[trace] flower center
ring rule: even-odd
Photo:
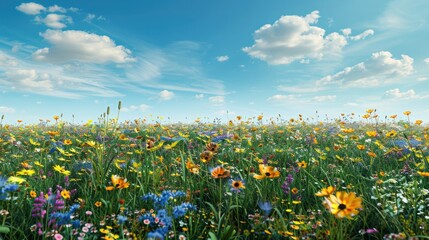
[[[240,183],[238,182],[236,182],[232,185],[236,188],[238,188],[240,185]]]
[[[271,174],[270,172],[266,172],[265,175],[269,177]]]
[[[338,209],[343,210],[347,208],[345,204],[340,204],[338,207]]]

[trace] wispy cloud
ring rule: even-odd
[[[127,107],[123,107],[121,110],[121,111],[126,112],[131,112],[135,111],[146,112],[149,108],[150,110],[151,106],[145,104],[142,104],[138,105],[131,105]]]
[[[15,111],[15,109],[11,107],[4,106],[0,106],[0,113],[5,114],[10,113],[14,113]]]
[[[136,62],[131,64],[126,70],[126,74],[127,80],[137,88],[167,89],[177,91],[182,91],[207,94],[214,94],[223,95],[225,94],[223,81],[208,77],[205,73],[201,62],[200,51],[202,47],[200,43],[186,41],[176,42],[165,48],[149,47],[143,47],[139,50],[141,53],[137,53]]]
[[[225,101],[225,97],[223,96],[214,96],[207,98],[210,100],[208,101],[214,104],[223,104]]]

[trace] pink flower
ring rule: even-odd
[[[54,235],[54,239],[57,240],[62,240],[63,238],[63,236],[61,234],[57,233]]]
[[[90,211],[86,211],[86,215],[90,216],[91,214],[92,216],[92,212]]]

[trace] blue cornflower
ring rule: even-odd
[[[178,206],[175,206],[173,209],[173,214],[174,218],[178,218],[184,216],[188,210],[196,210],[196,207],[192,204],[188,202],[185,202]]]

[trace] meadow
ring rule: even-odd
[[[275,118],[267,119],[262,115],[244,119],[238,116],[226,123],[209,122],[199,119],[190,124],[163,123],[162,118],[119,121],[120,104],[114,115],[109,109],[97,120],[78,125],[63,121],[61,116],[50,117],[50,121],[41,120],[40,124],[26,124],[20,121],[10,125],[0,123],[0,239],[238,239],[429,239],[429,128],[420,120],[412,120],[412,113],[405,112],[398,115],[381,117],[372,108],[361,114],[340,114],[334,119],[307,119],[302,116],[290,119]]]

